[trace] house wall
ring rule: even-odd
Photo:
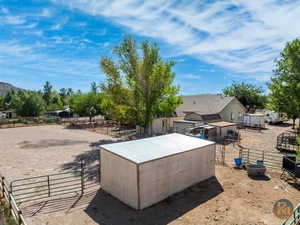
[[[101,188],[107,192],[114,196],[123,202],[136,209],[138,208],[138,199],[137,176],[137,166],[133,163],[116,155],[109,152],[104,149],[101,149],[100,154],[101,164],[100,162],[101,172],[100,170],[101,178]]]
[[[243,122],[243,118],[246,111],[242,104],[235,98],[225,107],[219,115],[220,115],[223,121],[233,122],[237,123],[241,123]],[[232,117],[233,114],[233,119]]]
[[[140,196],[140,208],[143,209],[160,201],[177,192],[181,191],[190,186],[199,182],[207,179],[215,175],[215,144],[205,147],[160,159],[149,162],[139,165]]]
[[[221,135],[220,135],[223,139],[226,135],[227,136],[228,131],[231,130],[235,132],[237,132],[237,126],[235,125],[231,126],[228,126],[220,128],[221,130]]]
[[[165,117],[161,118],[154,118],[151,125],[150,124],[151,134],[155,135],[160,134],[165,134],[169,132],[169,131],[173,129],[174,125],[173,122],[176,120],[180,120],[184,118],[182,117]],[[143,128],[139,126],[137,126],[136,129],[138,134],[142,134],[143,132]]]

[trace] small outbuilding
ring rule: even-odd
[[[265,115],[263,114],[245,114],[244,116],[244,120],[243,125],[248,127],[259,128],[265,128]]]
[[[173,123],[174,130],[175,132],[184,134],[188,132],[190,129],[194,128],[203,124],[203,122],[201,121],[182,120],[175,120]]]
[[[171,134],[131,141],[104,145],[101,146],[101,188],[128,205],[135,209],[143,209],[160,201],[175,193],[179,192],[192,185],[205,180],[215,175],[215,143],[210,141],[175,133]]]

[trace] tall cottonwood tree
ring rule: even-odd
[[[46,81],[45,85],[43,87],[43,98],[48,106],[51,102],[50,103],[51,99],[51,95],[53,90],[53,86],[51,85],[49,81]]]
[[[276,68],[274,71],[274,75],[271,79],[271,81],[268,86],[271,91],[270,97],[270,106],[277,111],[286,113],[289,118],[293,119],[293,129],[295,124],[295,120],[300,117],[300,39],[296,39],[293,41],[287,43],[285,47],[281,53],[279,58],[276,62]]]
[[[127,118],[131,123],[135,123],[145,128],[146,133],[154,116],[162,115],[175,109],[181,102],[181,98],[176,96],[179,90],[178,86],[173,85],[175,74],[171,68],[176,64],[172,61],[164,61],[159,54],[159,48],[155,43],[151,43],[143,40],[139,46],[131,37],[127,36],[119,46],[115,47],[113,51],[119,60],[115,63],[111,58],[105,57],[102,58],[100,63],[103,71],[106,75],[106,82],[101,86],[103,90],[111,100],[114,106],[112,108],[114,112],[118,112]]]

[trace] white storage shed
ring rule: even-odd
[[[243,123],[245,126],[259,128],[264,128],[265,126],[265,115],[263,114],[245,114],[244,117],[244,121]]]
[[[165,135],[119,143],[109,144],[101,146],[101,188],[128,205],[135,209],[143,209],[156,203],[164,199],[173,194],[201,181],[203,181],[215,175],[215,143],[197,138],[174,133]]]

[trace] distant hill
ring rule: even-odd
[[[5,96],[10,90],[14,90],[16,91],[20,89],[21,88],[18,88],[8,83],[0,82],[0,96]]]

